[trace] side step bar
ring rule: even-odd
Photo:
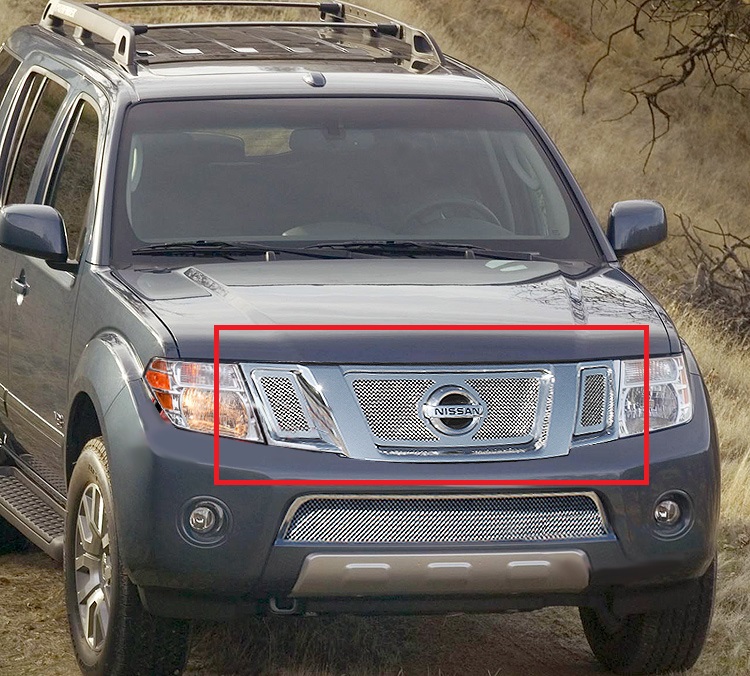
[[[64,521],[65,509],[37,487],[15,467],[0,467],[0,516],[6,519],[36,545],[57,561],[61,561],[63,556]]]

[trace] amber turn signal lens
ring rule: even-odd
[[[172,410],[174,406],[172,395],[170,393],[166,392],[155,391],[154,394],[157,400],[163,409]]]
[[[146,371],[146,379],[149,385],[156,390],[170,390],[170,379],[168,374],[152,370]]]

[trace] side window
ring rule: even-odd
[[[67,94],[66,88],[51,80],[46,80],[42,85],[40,94],[34,95],[33,84],[26,103],[26,107],[31,110],[34,105],[33,96],[37,102],[26,125],[17,129],[17,134],[22,134],[22,138],[11,176],[7,204],[26,202],[33,174],[40,156],[41,150],[53,122]]]
[[[96,111],[87,101],[80,101],[77,106],[65,140],[64,151],[58,161],[47,203],[57,209],[62,215],[65,223],[68,242],[69,257],[77,259],[79,255],[80,239],[87,223],[94,188],[99,126],[99,119]]]
[[[11,111],[8,129],[11,138],[5,142],[8,149],[3,170],[3,190],[1,196],[6,204],[10,173],[13,167],[25,126],[37,100],[45,79],[41,74],[35,73],[28,76],[23,83],[17,102]]]
[[[0,104],[8,90],[11,81],[20,64],[11,54],[4,50],[0,50]]]

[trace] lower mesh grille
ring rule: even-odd
[[[281,535],[282,541],[314,543],[474,543],[506,541],[545,541],[602,537],[608,532],[596,499],[590,494],[561,494],[557,495],[434,497],[410,496],[389,498],[376,496],[342,496],[309,498],[293,506]]]

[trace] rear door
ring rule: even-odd
[[[17,254],[11,270],[3,270],[6,277],[0,284],[26,288],[24,293],[13,292],[9,315],[9,363],[7,405],[10,427],[16,446],[38,458],[47,458],[49,462],[55,445],[59,450],[62,439],[61,431],[40,417],[37,412],[40,399],[53,399],[58,388],[60,364],[55,351],[36,362],[30,355],[39,353],[44,334],[57,333],[62,327],[57,326],[55,314],[49,317],[49,322],[29,331],[27,307],[37,305],[42,291],[29,283],[28,274],[47,263]],[[36,188],[45,160],[45,151],[51,141],[57,121],[68,94],[68,84],[46,73],[34,70],[29,76],[30,82],[24,120],[15,130],[14,155],[7,179],[5,204],[31,203],[36,201]]]
[[[11,85],[21,63],[15,57],[5,50],[0,50],[0,141],[6,136],[11,124],[11,108],[13,104],[13,93],[14,89]],[[0,422],[7,424],[5,413],[5,395],[8,378],[8,352],[10,303],[12,299],[12,294],[9,285],[0,283]],[[6,272],[14,268],[15,260],[15,254],[0,247],[0,280],[7,276]],[[2,175],[2,167],[7,156],[6,145],[3,141],[0,145],[0,179]]]
[[[13,166],[17,147],[17,130],[26,124],[31,103],[36,99],[42,78],[39,74],[25,75],[19,72],[20,62],[5,50],[0,50],[0,207],[7,203],[8,176]],[[0,247],[0,421],[7,427],[6,395],[9,378],[9,345],[10,327],[14,297],[10,284],[16,261],[15,253]]]
[[[30,457],[25,459],[44,477],[49,472],[61,477],[63,472],[62,447],[64,423],[68,405],[69,355],[78,284],[76,265],[80,259],[86,232],[93,216],[100,130],[100,111],[96,97],[78,89],[83,83],[74,80],[72,87],[60,78],[49,76],[29,124],[10,183],[9,200],[49,204],[60,211],[66,226],[69,263],[62,269],[53,268],[45,262],[25,255],[17,255],[12,278],[26,290],[11,305],[11,313],[8,405],[11,427],[15,440]],[[18,176],[19,184],[14,190],[14,176]]]

